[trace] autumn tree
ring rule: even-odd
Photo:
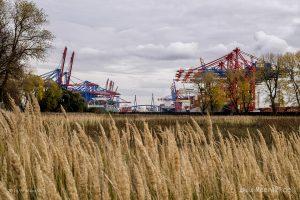
[[[44,14],[43,10],[38,8],[35,3],[25,0],[19,0],[13,3],[9,1],[0,0],[0,73],[0,100],[6,102],[7,100],[8,94],[12,94],[16,91],[10,91],[9,82],[22,80],[24,78],[25,72],[28,62],[33,59],[40,59],[44,58],[46,51],[50,46],[50,43],[53,37],[51,33],[47,30],[45,28],[47,21],[46,15]]]
[[[229,100],[229,105],[228,105],[231,112],[240,113],[240,112],[247,113],[249,112],[254,100],[255,94],[253,94],[253,88],[252,88],[255,83],[255,74],[251,71],[248,69],[228,69],[225,75],[224,82],[226,85],[227,92],[226,93]]]
[[[253,87],[255,87],[255,73],[252,72],[247,69],[243,69],[242,72],[239,77],[238,82],[238,93],[237,93],[239,100],[240,106],[240,110],[245,113],[249,113],[251,107],[253,110],[255,98],[255,91]]]
[[[209,72],[208,73],[204,73],[199,76],[196,81],[198,88],[199,93],[198,97],[198,101],[200,101],[200,108],[202,112],[208,111],[213,112],[219,111],[223,106],[224,106],[226,97],[225,96],[225,92],[223,88],[222,89],[222,84],[221,80],[213,73]]]
[[[239,113],[240,111],[240,97],[238,91],[239,93],[238,83],[241,78],[242,74],[242,72],[238,70],[232,70],[228,69],[226,72],[226,75],[224,81],[226,85],[227,89],[227,96],[230,102],[229,103],[230,108],[232,112],[234,112]]]
[[[45,88],[44,85],[45,84],[43,79],[41,77],[31,74],[26,74],[23,81],[22,82],[22,89],[25,95],[24,96],[33,95],[38,99],[36,100],[41,101],[44,95]]]

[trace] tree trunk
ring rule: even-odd
[[[271,106],[273,114],[276,114],[277,112],[275,101],[275,98],[271,97],[270,96],[271,102]]]
[[[2,102],[7,103],[6,100],[8,98],[4,97],[7,96],[6,91],[6,86],[8,81],[9,75],[6,71],[4,77],[4,78],[2,83],[0,87],[0,95],[1,95],[0,97]]]
[[[293,82],[294,90],[295,93],[298,106],[299,107],[300,107],[300,103],[299,90],[297,83],[296,84],[294,80]]]
[[[243,107],[244,113],[248,113],[248,112],[249,108],[248,110],[249,106],[246,102],[247,101],[243,100],[243,105],[244,109]]]

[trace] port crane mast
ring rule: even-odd
[[[219,79],[226,79],[226,73],[230,70],[234,72],[234,73],[238,71],[242,71],[245,79],[250,83],[250,89],[249,93],[252,95],[252,99],[249,110],[252,111],[255,109],[255,89],[257,81],[255,75],[257,68],[257,64],[258,58],[241,50],[240,48],[235,48],[234,50],[227,54],[217,59],[207,63],[204,63],[202,59],[200,65],[196,67],[187,69],[180,68],[176,73],[175,78],[175,82],[188,83],[196,83],[200,79],[202,74],[210,72],[216,74]],[[227,91],[229,93],[234,96],[237,96],[237,82],[232,82],[234,83],[229,84],[224,87]]]
[[[75,57],[75,52],[72,53],[70,60],[68,71],[65,71],[65,64],[68,50],[66,46],[63,52],[61,61],[58,67],[52,71],[46,73],[39,76],[46,80],[51,80],[57,83],[60,87],[70,91],[77,92],[81,94],[90,107],[96,107],[95,102],[100,98],[105,101],[115,105],[117,108],[122,103],[131,103],[120,98],[120,93],[118,93],[118,87],[115,88],[115,83],[111,80],[107,79],[105,88],[101,87],[100,85],[87,80],[82,80],[73,76],[72,75],[73,66]]]

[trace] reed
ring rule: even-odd
[[[76,115],[67,113],[62,109],[63,115],[41,115],[34,100],[32,105],[28,105],[25,112],[20,112],[17,107],[13,105],[13,111],[1,111],[0,118],[0,199],[137,199],[288,199],[300,199],[300,136],[298,120],[291,129],[283,130],[270,124],[267,131],[250,128],[240,129],[244,119],[246,125],[250,126],[255,119],[242,117],[237,119],[236,125],[238,130],[234,134],[220,126],[229,120],[206,116],[202,119],[181,117],[168,119],[157,117],[156,122],[151,118],[132,119],[129,115],[126,120],[118,116]]]

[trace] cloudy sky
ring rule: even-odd
[[[194,0],[64,0],[35,0],[38,6],[44,9],[49,17],[49,29],[57,36],[47,59],[43,62],[34,63],[34,67],[37,73],[41,74],[57,67],[60,61],[61,54],[64,46],[68,46],[69,50],[77,52],[74,67],[74,76],[84,80],[90,80],[104,86],[107,78],[114,80],[118,86],[124,98],[133,101],[133,95],[138,95],[138,103],[150,103],[152,92],[156,98],[165,96],[170,93],[170,85],[177,69],[181,66],[192,66],[198,63],[201,56],[206,62],[217,58],[230,51],[237,46],[257,56],[270,51],[280,53],[288,51],[295,51],[300,49],[300,0]]]

